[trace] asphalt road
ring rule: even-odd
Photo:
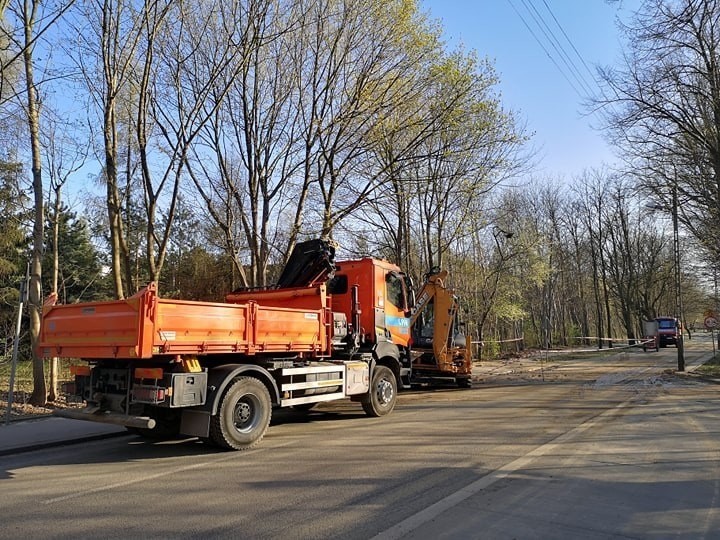
[[[310,414],[278,413],[261,446],[245,453],[219,452],[191,439],[154,443],[130,436],[0,457],[0,538],[348,538],[522,538],[720,538],[720,385],[669,373],[676,365],[675,348],[656,353],[624,352],[600,359],[579,358],[550,364],[524,363],[486,372],[481,383],[471,390],[444,389],[403,393],[393,414],[376,420],[365,417],[358,405],[344,402]],[[687,345],[688,364],[709,351],[711,344],[695,339]]]

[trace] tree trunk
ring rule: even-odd
[[[59,184],[55,189],[55,197],[53,211],[53,254],[52,285],[51,292],[57,294],[58,290],[59,266],[59,248],[58,244],[59,238],[59,219],[61,203],[61,187]],[[58,394],[58,358],[54,357],[50,359],[50,377],[48,391],[48,401],[53,402],[57,400]]]
[[[112,279],[116,298],[122,300],[125,296],[122,278],[123,274],[122,255],[122,220],[117,179],[117,145],[114,88],[110,87],[110,81],[105,81],[108,86],[105,97],[103,121],[105,161],[106,201],[108,215],[110,238]],[[109,64],[109,59],[105,57],[104,61]],[[128,282],[128,287],[132,285]]]
[[[39,128],[39,106],[37,98],[37,88],[34,81],[32,41],[35,21],[36,2],[29,0],[25,0],[23,7],[25,48],[23,53],[26,81],[27,103],[27,116],[30,138],[32,161],[32,180],[34,200],[33,233],[33,242],[28,304],[30,319],[30,332],[33,366],[33,391],[29,402],[34,405],[44,405],[47,401],[47,388],[44,376],[43,360],[38,354],[37,348],[40,333],[42,302],[41,282],[42,274],[42,262],[44,246],[44,203]]]

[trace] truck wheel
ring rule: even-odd
[[[472,388],[472,379],[468,377],[459,377],[457,378],[456,379],[456,383],[459,388]]]
[[[264,436],[269,426],[271,415],[271,400],[268,390],[262,382],[252,377],[243,377],[238,379],[225,391],[217,414],[211,417],[210,428],[210,437],[215,444],[225,449],[246,450],[256,445]]]
[[[382,366],[376,366],[372,378],[368,394],[363,398],[362,403],[363,409],[368,416],[375,417],[379,417],[389,414],[393,409],[395,405],[397,397],[397,382],[393,373],[388,367]]]

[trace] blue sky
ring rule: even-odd
[[[443,26],[446,42],[451,47],[461,45],[493,60],[500,82],[498,87],[504,108],[515,110],[527,123],[527,130],[534,133],[532,141],[538,152],[539,168],[536,175],[569,180],[586,169],[613,163],[615,159],[611,149],[597,129],[599,118],[585,114],[581,98],[548,56],[525,24],[529,25],[570,79],[574,80],[560,56],[545,37],[536,21],[544,20],[586,80],[593,85],[591,77],[572,47],[576,48],[583,60],[594,74],[595,65],[613,65],[621,56],[621,37],[616,25],[616,18],[626,20],[639,5],[639,0],[624,0],[620,2],[608,2],[604,0],[420,0],[421,9]],[[557,28],[553,15],[563,29]],[[572,45],[565,38],[562,31],[566,33]]]

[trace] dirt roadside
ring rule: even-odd
[[[10,416],[10,421],[26,420],[40,417],[52,415],[56,409],[79,408],[83,406],[82,404],[68,403],[64,395],[60,395],[56,401],[47,403],[45,406],[36,406],[29,403],[30,394],[24,391],[14,392],[13,398],[12,409]],[[3,391],[0,395],[0,422],[5,422],[7,418],[8,404],[8,391]]]

